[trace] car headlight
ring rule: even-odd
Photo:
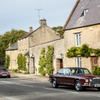
[[[86,79],[85,82],[88,83],[89,81],[89,79]]]
[[[90,79],[90,82],[92,82],[92,79]]]

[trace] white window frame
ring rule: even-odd
[[[77,67],[81,68],[82,66],[82,57],[76,57],[76,67]]]
[[[75,33],[75,43],[76,47],[82,46],[81,45],[81,33],[79,32],[80,33]]]

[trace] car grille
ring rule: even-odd
[[[93,80],[93,84],[100,84],[100,78],[94,78]]]

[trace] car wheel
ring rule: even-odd
[[[11,78],[9,75],[8,78]]]
[[[81,82],[79,80],[75,82],[75,89],[78,91],[84,90],[83,89]]]
[[[57,80],[53,80],[52,86],[53,88],[57,88],[58,86],[57,82],[55,81]]]
[[[97,88],[100,92],[100,87],[98,88]]]

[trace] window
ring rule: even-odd
[[[81,34],[79,33],[75,33],[75,43],[76,47],[82,46],[81,45]]]
[[[81,57],[76,57],[76,67],[82,67],[82,62]]]
[[[86,16],[87,12],[88,14],[88,9],[87,9],[83,10],[83,11],[80,17],[82,17]]]

